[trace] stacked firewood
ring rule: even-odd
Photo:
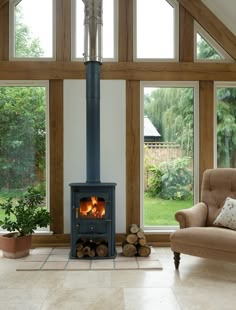
[[[84,240],[80,239],[77,243],[77,257],[79,258],[88,257],[92,258],[96,256],[101,257],[106,257],[108,254],[108,244],[107,242],[103,240],[101,241],[95,242],[91,240]]]
[[[143,257],[147,257],[151,254],[151,249],[147,242],[144,232],[144,231],[135,224],[133,224],[129,227],[129,231],[127,234],[125,239],[122,244],[122,251],[124,256],[128,257],[139,256]]]

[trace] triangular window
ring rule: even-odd
[[[227,62],[231,62],[233,61],[229,54],[208,34],[197,22],[194,22],[195,40],[195,49],[194,51],[195,61],[202,61]]]

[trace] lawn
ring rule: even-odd
[[[187,200],[179,201],[181,200],[166,200],[159,198],[155,198],[149,197],[145,195],[144,200],[144,225],[147,226],[174,226],[178,225],[174,217],[175,212],[181,209],[183,209],[191,207],[193,203],[191,197]]]

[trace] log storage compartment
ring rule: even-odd
[[[98,183],[94,184],[88,183],[70,183],[71,191],[71,247],[70,258],[92,258],[97,259],[108,258],[112,258],[116,257],[115,242],[115,183]]]

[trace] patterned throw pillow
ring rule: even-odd
[[[217,225],[222,226],[236,230],[236,200],[229,197],[227,197],[225,201],[224,205],[221,211],[217,217],[216,218],[213,224]]]

